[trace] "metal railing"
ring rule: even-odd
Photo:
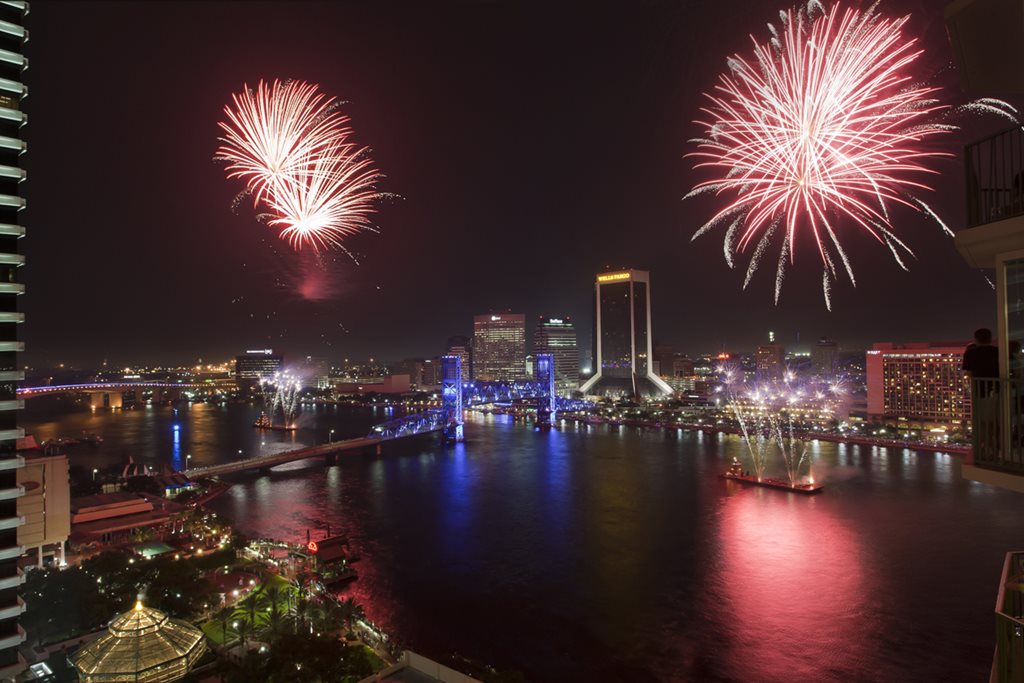
[[[969,145],[965,149],[965,163],[967,226],[972,227],[1024,214],[1024,129],[1016,126]]]
[[[973,463],[977,466],[1017,473],[1024,474],[1024,383],[1016,379],[974,378],[972,382],[972,429]]]
[[[996,650],[992,680],[1002,683],[1024,683],[1024,563],[1024,551],[1007,553],[1005,560],[995,608],[996,626]]]

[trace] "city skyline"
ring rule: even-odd
[[[889,262],[852,287],[836,286],[831,315],[820,302],[820,273],[792,269],[786,295],[776,308],[759,280],[746,293],[712,241],[689,242],[706,213],[701,202],[681,202],[696,176],[683,156],[698,128],[690,123],[715,72],[778,7],[766,1],[739,22],[721,2],[633,9],[625,22],[619,12],[597,8],[585,15],[555,7],[540,22],[531,10],[489,4],[344,8],[312,3],[299,15],[256,4],[241,14],[233,2],[168,7],[161,23],[148,22],[144,4],[34,6],[32,97],[26,101],[32,126],[28,220],[49,226],[47,241],[26,237],[25,310],[34,322],[24,330],[26,363],[100,363],[105,358],[185,361],[255,344],[317,355],[406,357],[423,353],[453,334],[469,334],[468,319],[480,310],[560,311],[578,321],[581,348],[589,348],[591,273],[624,266],[648,270],[660,285],[653,311],[658,342],[698,351],[754,346],[768,328],[787,341],[828,335],[865,348],[878,339],[962,338],[981,325],[992,326],[994,295],[982,276],[965,265],[951,242],[913,212],[894,216],[918,257],[907,274]],[[242,83],[273,77],[314,79],[346,102],[344,108],[386,175],[379,187],[396,196],[381,203],[375,219],[381,233],[355,236],[347,243],[361,260],[356,267],[341,253],[327,272],[311,267],[245,210],[230,209],[238,188],[224,182],[222,167],[212,162],[221,108]],[[943,69],[952,56],[943,28],[919,1],[893,2],[889,11],[910,10],[944,88],[960,87]],[[934,203],[955,230],[963,225],[962,169],[952,160],[941,163]],[[195,33],[190,51],[166,62],[144,57],[185,24]],[[82,61],[107,64],[108,80],[96,86],[78,77]],[[855,263],[871,264],[877,245],[854,238],[848,246]],[[119,130],[129,144],[112,150],[97,130]],[[279,22],[279,39],[268,45],[255,28]],[[893,305],[892,298],[943,303],[941,317],[929,306]],[[536,47],[524,58],[513,49],[525,30]],[[67,118],[66,102],[103,101]],[[104,174],[90,170],[100,157],[112,162]],[[100,209],[99,198],[116,198],[117,209]],[[409,305],[411,297],[425,297],[437,305]],[[73,156],[62,154],[77,139],[83,147]],[[991,132],[1002,124],[985,121],[978,132]],[[75,297],[67,297],[69,282],[81,284]],[[63,198],[33,204],[32,195]],[[370,28],[388,23],[387,36]],[[610,41],[623,49],[597,49]]]

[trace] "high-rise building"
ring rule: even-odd
[[[475,379],[487,381],[510,381],[523,378],[525,374],[525,314],[500,313],[474,316],[473,358]]]
[[[547,353],[553,355],[556,386],[561,390],[573,390],[579,386],[579,354],[577,346],[577,336],[575,328],[568,316],[559,318],[541,316],[538,320],[534,334],[534,354]]]
[[[310,386],[320,389],[328,389],[331,385],[329,364],[326,358],[322,357],[306,356],[301,365],[301,376],[304,385]]]
[[[261,380],[271,378],[283,368],[283,355],[275,354],[272,349],[261,349],[259,350],[247,350],[244,355],[237,356],[235,363],[235,380],[240,383],[247,380],[259,382]]]
[[[422,358],[407,358],[398,363],[394,364],[390,369],[390,373],[394,375],[409,375],[410,383],[418,386],[424,383],[424,372],[426,361]]]
[[[47,557],[51,557],[55,566],[63,566],[65,562],[66,543],[70,534],[70,493],[68,455],[47,455],[41,454],[25,457],[25,466],[18,474],[18,484],[24,488],[25,494],[18,502],[18,514],[26,520],[18,532],[18,543],[30,552],[34,550],[36,565],[43,567]]]
[[[958,343],[914,343],[898,345],[890,343],[876,343],[866,354],[867,413],[870,417],[887,421],[911,421],[927,425],[959,425],[971,416],[971,396],[968,382],[962,367],[962,353],[968,342]]]
[[[691,377],[696,374],[695,365],[694,361],[684,354],[679,353],[675,353],[673,359],[671,376],[676,378]]]
[[[811,350],[811,371],[814,376],[823,379],[830,379],[835,375],[838,350],[838,345],[835,341],[822,337]]]
[[[594,344],[595,374],[580,388],[584,394],[593,395],[642,397],[672,393],[671,388],[654,373],[651,362],[652,352],[652,334],[649,272],[630,269],[597,274],[595,285],[595,323]]]
[[[17,325],[24,321],[24,314],[18,311],[17,298],[26,288],[15,275],[25,259],[18,252],[18,240],[26,233],[19,214],[25,207],[20,184],[27,177],[21,166],[21,156],[27,151],[22,129],[28,121],[20,106],[27,94],[23,75],[28,63],[24,56],[24,48],[29,36],[24,26],[28,8],[27,2],[1,2],[0,7],[0,493],[0,588],[0,679],[11,679],[26,666],[17,649],[26,636],[17,621],[22,610],[17,588],[25,581],[17,563],[23,549],[18,540],[18,531],[24,520],[18,514],[18,501],[24,492],[17,484],[18,470],[24,466],[24,460],[17,455],[16,444],[24,431],[18,427],[17,412],[19,405],[16,393],[17,383],[24,375],[18,368],[18,354],[25,346],[18,340]]]
[[[441,360],[439,356],[434,358],[424,360],[421,386],[429,386],[433,387],[441,384],[442,375]]]
[[[460,363],[462,378],[462,382],[467,382],[473,377],[472,370],[472,351],[470,338],[465,336],[458,335],[449,337],[447,344],[447,355],[455,355],[460,357]]]
[[[653,347],[653,368],[656,374],[663,378],[673,377],[675,351],[670,345],[662,344],[655,344]]]
[[[757,347],[755,363],[757,379],[761,381],[779,381],[783,379],[785,374],[785,348],[780,344],[770,343]],[[770,332],[770,339],[774,341],[774,334]]]

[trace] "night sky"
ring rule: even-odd
[[[832,314],[822,304],[820,263],[810,243],[800,243],[778,307],[772,306],[773,267],[763,268],[749,291],[742,292],[743,270],[729,270],[722,257],[722,231],[690,243],[691,234],[714,212],[715,200],[681,201],[701,175],[691,172],[687,140],[698,134],[698,107],[731,53],[748,49],[750,31],[762,36],[784,2],[677,1],[578,5],[500,2],[216,3],[33,3],[30,18],[28,197],[23,336],[28,364],[221,360],[247,348],[273,346],[290,355],[397,358],[440,354],[449,335],[471,333],[472,314],[498,310],[574,317],[589,348],[593,274],[611,265],[651,270],[655,340],[692,352],[751,349],[773,328],[786,345],[830,335],[852,350],[877,341],[966,339],[977,325],[994,325],[994,293],[979,272],[970,270],[938,227],[912,212],[897,212],[896,227],[920,258],[904,273],[883,246],[849,228],[845,232],[859,287],[840,280],[834,287]],[[243,83],[290,77],[312,81],[344,101],[358,141],[371,147],[389,193],[375,219],[380,231],[349,240],[361,266],[340,256],[326,274],[295,254],[255,217],[250,203],[231,209],[240,188],[213,160],[222,108]],[[923,77],[949,88],[950,99],[961,101],[938,2],[891,0],[882,10],[913,12],[911,26],[929,52],[918,63]],[[933,204],[955,229],[963,225],[962,172],[956,156],[942,165]],[[966,141],[1006,127],[1005,122],[985,118],[947,142],[956,154]]]

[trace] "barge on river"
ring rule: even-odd
[[[721,476],[729,480],[735,481],[746,484],[810,495],[822,492],[824,484],[806,483],[791,484],[790,482],[772,478],[760,478],[743,473],[742,466],[738,461],[734,461],[727,472]]]

